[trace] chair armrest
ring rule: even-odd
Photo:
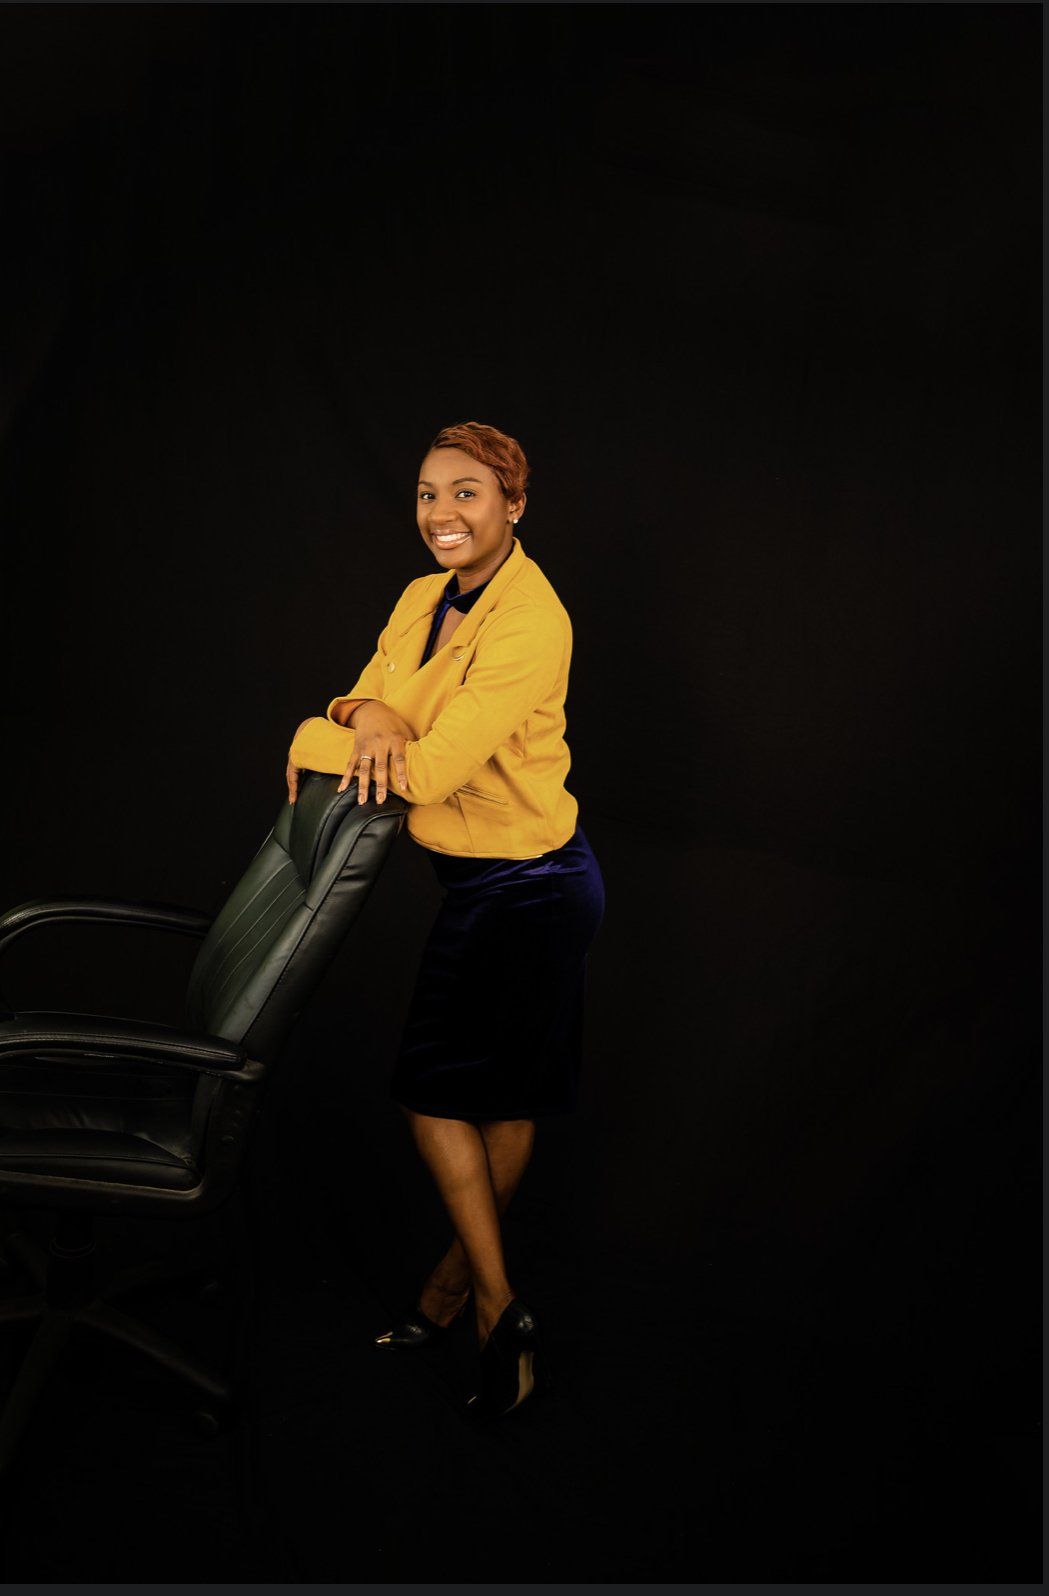
[[[46,1055],[50,1060],[59,1057],[63,1063],[118,1058],[138,1058],[190,1069],[203,1074],[220,1075],[241,1069],[248,1055],[241,1045],[204,1033],[185,1032],[135,1019],[76,1013],[29,1011],[0,1022],[0,1060],[24,1054]]]
[[[85,896],[72,896],[53,900],[34,900],[14,907],[0,915],[0,955],[17,936],[40,925],[67,922],[111,923],[147,927],[204,937],[213,922],[213,915],[169,904],[132,900],[116,900]]]

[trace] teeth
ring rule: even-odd
[[[450,546],[465,541],[469,534],[459,534],[449,535],[435,534],[434,537],[438,544]]]

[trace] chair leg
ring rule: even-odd
[[[75,1315],[72,1310],[47,1308],[28,1351],[25,1356],[0,1418],[0,1477],[6,1476],[11,1467],[20,1441],[28,1427],[31,1416],[51,1372],[61,1355],[71,1333]]]
[[[183,1279],[199,1272],[209,1273],[208,1265],[158,1262],[119,1272],[100,1297],[95,1293],[93,1220],[88,1216],[60,1215],[49,1248],[45,1251],[4,1214],[4,1251],[23,1264],[41,1290],[0,1303],[0,1328],[40,1321],[0,1413],[0,1479],[7,1475],[41,1392],[78,1320],[98,1333],[138,1350],[207,1399],[212,1407],[232,1416],[239,1406],[232,1382],[216,1374],[178,1344],[112,1306],[107,1299],[143,1284]],[[206,1433],[212,1434],[216,1424],[213,1414],[201,1409],[194,1421],[206,1421]]]
[[[220,1378],[176,1343],[103,1302],[97,1300],[91,1304],[81,1308],[78,1318],[97,1332],[135,1348],[206,1396],[227,1407],[233,1404],[233,1392],[230,1383]]]
[[[0,1327],[34,1321],[43,1316],[44,1304],[43,1294],[39,1292],[32,1295],[9,1299],[0,1303]]]
[[[99,1293],[104,1300],[109,1301],[145,1286],[174,1283],[209,1273],[208,1265],[200,1260],[184,1260],[173,1262],[160,1260],[121,1270],[103,1285]]]
[[[107,1301],[143,1287],[180,1282],[197,1276],[210,1276],[211,1269],[207,1261],[183,1259],[179,1261],[157,1260],[120,1270],[102,1286],[99,1294]],[[42,1291],[47,1279],[48,1253],[25,1233],[12,1228],[3,1239],[2,1245],[5,1254],[22,1266]]]
[[[26,1233],[17,1229],[10,1229],[3,1238],[3,1250],[5,1255],[20,1263],[40,1289],[44,1288],[47,1272],[47,1251],[42,1248]]]

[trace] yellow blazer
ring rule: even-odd
[[[401,790],[391,761],[387,789],[408,801],[408,834],[423,847],[454,856],[531,858],[562,846],[575,832],[579,804],[563,785],[572,760],[563,733],[573,634],[568,613],[547,578],[514,536],[512,550],[445,645],[420,668],[419,663],[448,573],[443,570],[408,583],[378,639],[376,651],[348,694],[333,699],[324,718],[311,718],[296,735],[288,756],[302,768],[342,775],[353,754],[356,733],[333,719],[336,709],[354,699],[379,699],[391,705],[418,735],[404,744],[408,788]]]

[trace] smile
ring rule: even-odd
[[[467,533],[444,534],[436,533],[432,535],[434,540],[440,547],[449,548],[457,545],[463,542],[471,535]]]

